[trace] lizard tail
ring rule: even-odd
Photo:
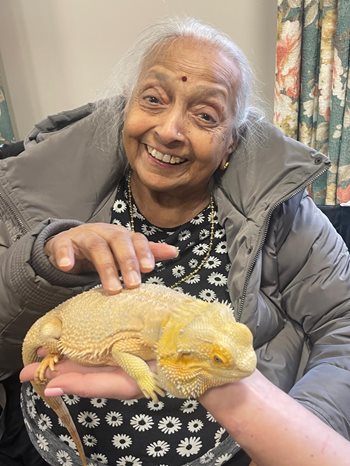
[[[61,397],[46,397],[44,394],[44,386],[36,383],[32,381],[32,385],[34,389],[37,393],[50,407],[56,414],[62,422],[62,423],[69,433],[77,448],[79,456],[83,466],[87,466],[87,461],[83,446],[80,438],[70,414],[68,409]]]

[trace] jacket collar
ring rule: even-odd
[[[261,269],[261,253],[271,217],[277,206],[303,192],[308,185],[329,167],[330,163],[327,157],[313,149],[287,137],[279,130],[267,122],[260,122],[260,137],[256,137],[256,132],[250,132],[234,153],[227,170],[218,182],[215,192],[218,208],[219,221],[225,227],[229,257],[232,266],[228,279],[228,285],[236,317],[246,323],[253,329],[259,320],[257,310],[265,307],[258,304]],[[291,225],[284,225],[287,230]]]
[[[233,155],[228,168],[219,182],[219,186],[233,205],[247,218],[253,217],[256,219],[261,216],[263,211],[267,211],[282,201],[291,197],[297,192],[302,190],[331,165],[329,159],[318,151],[284,135],[280,130],[264,120],[251,121],[253,129],[248,130]]]

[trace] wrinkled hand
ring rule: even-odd
[[[56,364],[54,372],[47,368],[45,375],[49,381],[46,387],[45,396],[56,396],[64,394],[68,394],[77,395],[82,397],[95,398],[133,399],[143,396],[136,382],[119,367],[111,366],[83,366],[68,360],[63,360]],[[29,381],[34,379],[35,372],[39,364],[34,363],[27,366],[21,371],[20,377],[21,382]],[[151,368],[155,368],[155,363],[150,363]]]
[[[103,288],[110,294],[118,293],[123,289],[119,278],[121,274],[126,288],[133,288],[139,286],[141,282],[140,273],[146,273],[154,270],[155,260],[166,260],[175,258],[178,253],[177,248],[166,244],[149,242],[143,234],[132,232],[123,226],[101,223],[93,223],[81,225],[60,233],[48,240],[45,246],[45,253],[56,268],[67,273],[84,273],[94,271],[98,272]]]

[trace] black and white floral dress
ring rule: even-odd
[[[123,401],[103,399],[88,399],[67,395],[62,396],[69,409],[83,443],[90,466],[102,465],[117,466],[158,466],[197,465],[219,466],[225,464],[239,448],[209,413],[194,399],[177,399],[168,395],[155,402],[145,399]],[[135,231],[142,232],[150,241],[167,243],[177,246],[181,252],[177,259],[157,263],[154,271],[143,276],[143,282],[174,286],[182,277],[187,276],[200,264],[208,250],[210,242],[210,218],[211,210],[209,206],[186,224],[170,229],[164,229],[151,225],[133,205],[133,220]],[[25,420],[31,439],[45,460],[54,465],[71,466],[80,464],[74,443],[55,415],[27,384],[22,391],[22,401]],[[197,273],[174,288],[207,301],[229,301],[227,286],[227,277],[230,265],[228,260],[225,233],[218,221],[215,209],[215,226],[213,242],[209,257]],[[119,185],[110,221],[130,228],[130,218],[128,202],[127,182],[125,178]]]

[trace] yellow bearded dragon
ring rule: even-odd
[[[61,397],[44,397],[44,391],[46,383],[45,372],[48,367],[52,370],[60,358],[68,358],[84,365],[110,365],[121,366],[137,383],[144,396],[155,400],[166,391],[178,398],[197,397],[209,388],[238,380],[251,374],[256,366],[256,357],[253,349],[251,332],[245,325],[235,321],[232,310],[226,303],[209,303],[160,285],[144,284],[135,289],[125,289],[118,295],[106,295],[100,287],[80,294],[64,302],[37,320],[29,330],[23,342],[23,365],[38,361],[37,350],[41,346],[49,353],[41,361],[32,385],[37,392],[57,414],[75,442],[83,466],[87,463],[82,444],[68,410]],[[156,375],[152,372],[145,361],[156,360]]]

